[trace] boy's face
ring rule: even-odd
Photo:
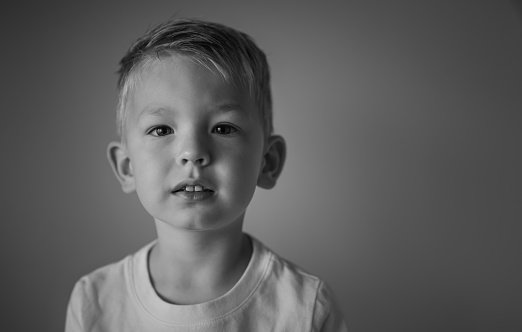
[[[254,192],[263,162],[264,135],[260,113],[256,105],[243,89],[227,84],[220,75],[183,56],[177,56],[156,61],[141,73],[137,85],[128,98],[126,122],[126,152],[129,163],[129,172],[133,179],[133,184],[144,207],[155,219],[179,228],[198,230],[210,229],[241,221]]]

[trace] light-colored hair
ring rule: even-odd
[[[266,140],[273,131],[272,116],[272,104],[269,67],[264,53],[247,34],[241,32],[220,24],[192,19],[178,19],[165,22],[154,27],[132,45],[120,62],[118,87],[119,99],[117,110],[117,125],[118,133],[123,141],[125,136],[125,130],[124,126],[127,100],[129,95],[139,79],[139,72],[158,59],[177,54],[187,57],[212,70],[209,65],[214,67],[227,83],[238,85],[247,90],[260,110]]]

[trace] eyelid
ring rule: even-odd
[[[162,137],[166,136],[171,135],[174,133],[174,129],[171,127],[167,125],[156,125],[154,126],[153,126],[146,131],[146,135],[150,135],[154,137]],[[153,132],[158,129],[160,128],[166,128],[169,130],[169,134],[163,135],[157,135]]]
[[[222,122],[217,124],[212,128],[212,132],[215,132],[215,129],[218,127],[223,126],[227,126],[231,128],[233,128],[234,131],[232,133],[228,134],[222,134],[220,135],[227,136],[232,135],[241,132],[241,128],[234,124],[226,122]]]

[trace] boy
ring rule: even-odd
[[[74,287],[67,311],[66,331],[343,331],[347,328],[324,283],[274,254],[256,239],[242,232],[244,214],[257,186],[268,189],[274,186],[282,170],[285,158],[285,143],[282,137],[272,134],[271,98],[268,65],[264,54],[247,35],[218,24],[192,20],[179,20],[164,23],[151,30],[131,47],[121,62],[119,85],[118,125],[121,141],[109,143],[108,149],[109,161],[125,193],[136,192],[145,209],[154,218],[158,239],[119,262],[103,267],[80,279]]]

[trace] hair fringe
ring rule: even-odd
[[[124,142],[125,130],[124,126],[126,103],[129,93],[136,85],[140,75],[136,75],[149,65],[153,59],[159,59],[176,54],[185,55],[213,72],[212,66],[220,74],[227,83],[236,84],[246,89],[254,99],[262,113],[265,137],[269,136],[273,132],[272,117],[272,100],[270,88],[270,78],[269,67],[264,52],[259,49],[251,37],[246,34],[221,24],[187,18],[168,20],[151,28],[131,46],[126,54],[120,61],[118,85],[119,98],[117,109],[117,123],[118,133]]]

